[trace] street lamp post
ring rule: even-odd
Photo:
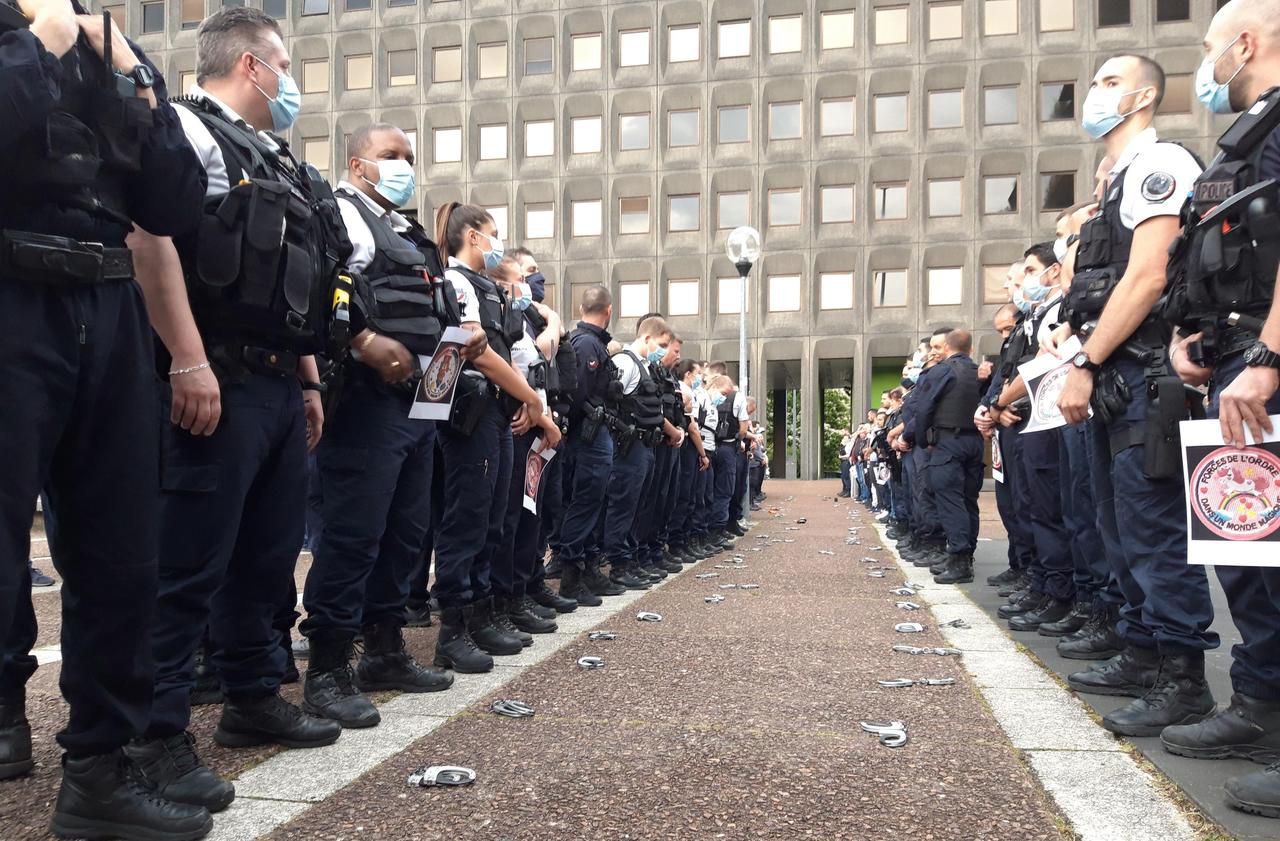
[[[726,241],[726,254],[729,260],[735,264],[741,280],[741,291],[739,311],[739,389],[745,402],[749,392],[749,370],[746,321],[747,317],[747,281],[752,267],[759,259],[761,252],[761,238],[759,232],[752,227],[744,226],[733,229]],[[745,520],[750,510],[750,480],[745,483],[741,509]]]

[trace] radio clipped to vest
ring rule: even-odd
[[[180,248],[193,308],[202,327],[219,340],[300,354],[343,353],[350,338],[349,306],[354,285],[343,269],[352,250],[331,190],[314,168],[293,160],[282,140],[276,148],[228,121],[220,109],[205,99],[179,98],[173,102],[192,111],[208,129],[224,155],[231,191],[209,201],[195,240]]]

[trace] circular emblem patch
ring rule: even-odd
[[[425,395],[429,401],[441,401],[447,394],[450,386],[454,381],[461,364],[460,353],[456,347],[449,346],[441,349],[429,366],[423,377]]]
[[[1037,399],[1035,403],[1035,414],[1036,420],[1042,423],[1048,423],[1056,421],[1062,416],[1057,404],[1063,390],[1070,370],[1070,366],[1063,366],[1047,373],[1042,380],[1037,395]]]
[[[1142,185],[1141,190],[1142,197],[1148,201],[1154,203],[1165,201],[1172,196],[1176,187],[1176,180],[1171,174],[1164,172],[1153,172],[1147,176]]]
[[[1280,459],[1266,450],[1256,449],[1241,450],[1223,447],[1212,451],[1192,470],[1189,492],[1196,517],[1215,536],[1230,540],[1254,540],[1268,536],[1280,528]]]
[[[536,499],[541,475],[546,463],[542,457],[537,456],[528,459],[526,465],[525,488],[525,495],[531,498]]]

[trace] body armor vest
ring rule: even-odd
[[[568,336],[563,336],[558,343],[555,357],[547,364],[547,389],[549,403],[557,407],[563,412],[567,412],[574,399],[577,389],[577,354]],[[547,324],[535,307],[531,306],[523,312],[524,319],[535,339],[546,329]]]
[[[477,320],[485,332],[490,346],[507,362],[511,362],[511,348],[524,334],[523,320],[520,314],[510,307],[502,290],[495,282],[463,265],[454,264],[448,270],[459,272],[469,281],[477,297]]]
[[[385,218],[376,214],[361,197],[343,190],[337,195],[357,210],[371,233],[375,244],[375,256],[356,281],[357,299],[369,329],[395,339],[416,355],[430,355],[434,353],[445,327],[461,324],[455,295],[445,294],[443,278],[430,272],[425,255],[436,252],[436,247],[416,225],[403,235],[394,232]]]
[[[1026,362],[1029,351],[1025,327],[1029,314],[1019,312],[1014,328],[1002,346],[1000,367],[1002,378],[1007,382],[1012,381],[1017,375],[1017,366]]]
[[[952,382],[939,399],[933,414],[933,425],[934,429],[955,430],[976,430],[973,417],[979,403],[977,365],[967,356],[957,354],[939,364],[949,367],[953,375]]]
[[[735,388],[721,405],[723,408],[719,410],[718,421],[715,432],[715,436],[718,443],[736,443],[740,436],[740,429],[738,420],[734,415],[733,406],[739,391]]]
[[[620,413],[640,430],[652,430],[662,428],[664,420],[660,388],[650,371],[648,365],[629,348],[620,351],[634,360],[639,372],[639,383],[631,395],[622,395],[617,402]]]
[[[683,401],[680,395],[679,385],[671,371],[660,363],[651,365],[652,375],[659,386],[662,405],[662,412],[665,419],[678,429],[684,428],[687,424],[683,409]]]
[[[283,143],[275,150],[252,133],[229,122],[219,107],[202,98],[178,98],[173,103],[194,113],[210,132],[223,154],[231,190],[226,194],[209,198],[197,232],[177,241],[192,307],[201,330],[217,341],[230,341],[300,354],[322,353],[344,346],[350,335],[347,305],[353,288],[343,269],[352,250],[333,193],[313,166],[293,160]]]
[[[1066,303],[1067,317],[1074,331],[1080,333],[1085,325],[1096,322],[1112,292],[1126,271],[1134,233],[1124,225],[1121,216],[1126,169],[1117,174],[1113,185],[1105,195],[1098,213],[1082,227],[1075,262],[1074,274]]]
[[[1280,263],[1280,195],[1275,180],[1261,177],[1261,160],[1268,139],[1280,124],[1280,88],[1272,88],[1234,122],[1218,142],[1220,153],[1200,177],[1182,212],[1183,231],[1171,251],[1164,316],[1173,326],[1205,334],[1201,342],[1209,363],[1220,354],[1238,352],[1255,342],[1258,336],[1240,328],[1229,328],[1224,321],[1233,312],[1265,318],[1273,296],[1277,268]]]

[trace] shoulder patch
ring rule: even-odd
[[[594,371],[598,369],[600,364],[599,359],[592,359],[588,361],[588,370]]]
[[[1171,198],[1176,188],[1176,180],[1172,174],[1162,171],[1156,171],[1149,174],[1142,183],[1141,194],[1146,201],[1153,203],[1159,203]]]

